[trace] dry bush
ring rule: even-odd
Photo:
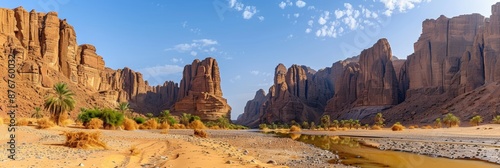
[[[337,128],[333,127],[331,127],[330,126],[329,131],[337,131]]]
[[[25,118],[21,118],[16,122],[16,126],[28,126],[29,122],[29,120]]]
[[[100,137],[101,133],[99,132],[88,133],[86,132],[65,132],[64,134],[66,137],[66,141],[64,145],[65,146],[73,148],[88,149],[105,149],[107,148],[105,143],[100,140]]]
[[[0,118],[0,125],[3,125],[4,124],[4,120],[1,116]]]
[[[340,128],[340,130],[345,131],[349,129],[345,127],[341,127],[343,128]]]
[[[188,128],[193,129],[206,129],[206,127],[203,123],[203,122],[199,120],[196,120],[192,121],[192,122],[188,124]]]
[[[139,148],[138,150],[136,146],[134,146],[129,149],[130,153],[130,155],[134,156],[138,156],[136,155],[140,154]]]
[[[102,127],[103,125],[103,121],[101,119],[97,118],[93,118],[87,123],[86,128],[89,129],[98,129]]]
[[[215,130],[222,129],[217,125],[215,125],[208,128],[211,129]]]
[[[413,126],[409,126],[408,129],[415,129],[415,127]]]
[[[48,128],[53,127],[55,126],[55,122],[54,124],[49,118],[42,118],[37,120],[37,126],[38,124],[37,128],[40,129],[44,129]]]
[[[173,127],[173,129],[185,129],[185,126],[182,124],[174,124]]]
[[[301,128],[295,125],[294,125],[290,127],[290,132],[300,132],[301,130]]]
[[[68,119],[64,120],[61,124],[61,126],[65,127],[68,126],[73,125],[76,123],[71,119]]]
[[[381,127],[377,125],[375,125],[371,127],[371,130],[381,130]]]
[[[159,129],[169,129],[170,128],[170,124],[169,126],[168,122],[164,122],[160,124],[158,128]]]
[[[404,130],[405,127],[403,125],[399,124],[395,124],[391,127],[392,131],[400,131]]]
[[[418,125],[414,125],[413,124],[414,128],[419,128],[419,126]]]
[[[208,137],[207,133],[203,130],[194,129],[194,136],[200,137],[203,138],[207,138]]]
[[[139,128],[142,129],[156,129],[158,128],[158,124],[156,120],[154,119],[149,119],[149,120],[142,124]]]
[[[433,127],[429,125],[424,125],[426,126],[421,127],[421,129],[433,129]]]
[[[136,130],[138,126],[136,122],[134,120],[127,118],[126,118],[124,122],[124,126],[123,124],[125,130],[130,130],[128,131]]]

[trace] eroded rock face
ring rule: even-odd
[[[195,59],[191,65],[185,65],[183,73],[183,77],[181,81],[178,100],[174,105],[172,109],[172,115],[179,115],[182,113],[190,113],[199,116],[203,120],[215,120],[222,116],[230,118],[231,107],[227,104],[227,100],[222,97],[222,91],[220,85],[221,82],[218,64],[214,58],[207,58],[202,61]]]
[[[33,107],[42,107],[45,94],[52,89],[53,85],[58,82],[65,82],[76,93],[77,105],[71,116],[75,117],[80,107],[90,108],[94,106],[114,108],[120,102],[129,102],[133,110],[137,112],[152,112],[156,114],[162,110],[169,109],[178,98],[179,86],[173,82],[166,82],[162,85],[156,86],[150,86],[143,79],[141,74],[128,68],[113,70],[105,67],[104,59],[96,53],[96,49],[93,45],[87,44],[77,46],[75,29],[65,20],[60,20],[56,12],[38,13],[33,10],[29,13],[21,7],[12,10],[8,9],[0,9],[0,59],[6,61],[9,55],[16,55],[16,69],[19,75],[16,79],[18,91],[21,96],[18,104],[22,107],[20,116],[31,114]],[[6,84],[7,74],[4,70],[0,75],[5,79],[0,81],[0,90],[6,91]],[[0,64],[0,67],[7,69],[5,64]]]
[[[270,87],[266,100],[260,108],[252,108],[260,110],[257,114],[254,110],[249,110],[244,113],[243,116],[252,116],[250,117],[243,117],[239,120],[251,120],[257,117],[250,114],[258,115],[260,122],[269,123],[290,123],[293,119],[297,122],[308,121],[314,121],[319,120],[327,101],[334,95],[334,85],[331,78],[332,74],[332,69],[328,67],[317,72],[305,66],[293,65],[287,69],[283,64],[279,64],[275,69],[274,85]],[[252,127],[256,127],[257,125],[254,119],[253,121],[245,121]],[[256,104],[250,104],[245,108],[251,108],[249,107]]]
[[[244,125],[251,127],[256,127],[260,124],[260,120],[259,116],[261,116],[263,111],[262,106],[268,98],[266,95],[264,90],[260,89],[256,93],[253,99],[248,101],[245,106],[244,113],[239,116],[236,122],[237,124]]]

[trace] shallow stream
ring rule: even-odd
[[[450,159],[447,158],[433,157],[411,153],[403,152],[382,150],[372,147],[365,146],[356,138],[344,136],[309,135],[299,134],[289,134],[277,133],[276,135],[280,137],[288,137],[298,141],[313,145],[322,149],[328,150],[340,156],[339,159],[333,159],[329,161],[332,163],[340,163],[345,165],[358,166],[364,168],[379,168],[383,167],[400,168],[402,167],[407,168],[444,168],[448,167],[453,168],[499,168],[500,165],[478,160]]]

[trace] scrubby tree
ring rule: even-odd
[[[33,118],[39,119],[44,117],[43,114],[43,112],[42,112],[40,107],[35,107],[34,110],[35,110],[33,114],[30,116]]]
[[[316,128],[315,122],[311,122],[310,127],[311,130],[317,129]]]
[[[104,122],[103,125],[104,128],[107,129],[111,128],[112,126],[114,127],[122,125],[124,120],[124,116],[123,113],[116,111],[112,109],[106,109],[102,110],[101,120]]]
[[[60,125],[61,120],[63,120],[63,116],[64,118],[66,112],[71,111],[74,109],[76,103],[73,97],[75,95],[74,94],[68,87],[65,83],[58,83],[54,85],[53,89],[54,92],[50,93],[45,99],[44,108],[49,111],[52,119],[57,125]]]
[[[377,113],[377,115],[375,117],[375,125],[382,126],[384,125],[385,118],[384,120],[382,113]]]
[[[434,127],[437,128],[441,128],[442,126],[441,118],[437,118],[434,122]]]
[[[302,128],[307,129],[311,128],[309,127],[309,123],[307,121],[303,121],[302,124]]]
[[[492,122],[495,124],[500,124],[500,115],[497,115],[497,116],[493,118]]]
[[[337,128],[339,128],[340,125],[338,124],[340,124],[338,120],[334,120],[333,122],[333,126]]]
[[[129,109],[129,103],[127,102],[122,102],[118,104],[117,110],[121,111],[120,112],[125,114],[125,111],[126,113]]]
[[[321,117],[321,123],[323,127],[323,128],[328,129],[330,126],[330,120],[331,122],[330,117],[329,115],[325,115]]]
[[[460,119],[456,116],[451,113],[449,113],[444,117],[443,121],[448,127],[457,126],[460,124]]]
[[[470,119],[470,124],[474,126],[478,126],[479,124],[483,122],[483,118],[481,116],[477,115],[473,117]]]
[[[154,114],[153,116],[153,113],[146,113],[146,115],[145,116],[149,119],[153,118]]]
[[[354,120],[354,122],[353,123],[355,128],[358,129],[361,127],[361,124],[359,120]]]
[[[165,110],[160,113],[159,118],[158,118],[160,123],[168,122],[168,124],[172,126],[178,122],[171,116],[171,115],[169,110]]]

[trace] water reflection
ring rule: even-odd
[[[311,144],[322,149],[328,150],[339,155],[339,159],[333,159],[328,162],[333,163],[339,163],[347,165],[363,167],[364,168],[370,168],[391,167],[398,168],[403,167],[414,168],[451,167],[472,168],[483,167],[487,168],[492,167],[500,167],[500,165],[474,160],[458,160],[443,158],[437,158],[410,153],[391,151],[385,151],[370,147],[365,146],[356,138],[344,136],[309,135],[306,135],[294,133],[274,133],[280,137],[286,137],[309,144]]]

